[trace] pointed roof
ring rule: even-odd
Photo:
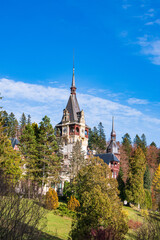
[[[111,139],[106,151],[108,153],[118,154],[119,150],[118,146],[116,142],[116,133],[114,127],[114,117],[112,117],[112,128],[111,135]]]
[[[81,111],[80,110],[78,102],[76,96],[76,94],[72,94],[71,92],[66,108],[68,110],[70,118],[70,121],[78,121],[78,118],[77,113]]]

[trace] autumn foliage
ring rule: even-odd
[[[45,203],[45,207],[50,210],[57,209],[58,205],[59,205],[58,201],[58,197],[57,193],[53,188],[49,188],[49,190],[46,194]]]
[[[71,198],[69,200],[67,205],[68,209],[73,211],[77,209],[80,205],[79,201],[74,197],[76,196],[71,196]]]

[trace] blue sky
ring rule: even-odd
[[[51,118],[53,125],[61,120],[62,111],[66,104],[68,98],[72,75],[73,47],[75,54],[75,65],[76,83],[80,107],[84,109],[87,123],[92,127],[100,121],[104,124],[107,138],[110,136],[112,115],[115,115],[115,123],[118,141],[127,131],[133,137],[137,134],[146,133],[148,145],[153,139],[160,147],[160,101],[159,92],[160,70],[160,4],[158,0],[115,0],[109,1],[103,0],[99,1],[95,0],[63,0],[59,1],[53,0],[40,1],[32,0],[25,1],[15,0],[0,1],[0,90],[3,97],[2,106],[9,112],[13,111],[19,120],[22,112],[32,115],[32,121],[40,122],[42,117],[46,114]]]

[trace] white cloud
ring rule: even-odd
[[[121,138],[127,131],[133,137],[138,134],[146,133],[147,139],[156,141],[160,144],[159,140],[160,130],[160,119],[149,116],[144,114],[140,111],[135,108],[125,105],[103,98],[87,94],[78,93],[77,95],[80,106],[84,111],[87,124],[91,127],[96,126],[101,120],[106,130],[107,138],[109,138],[111,129],[111,122],[112,116],[115,116],[115,122],[118,140],[121,140]],[[16,117],[19,119],[22,113],[31,114],[32,121],[39,123],[44,115],[48,115],[51,119],[53,124],[60,122],[62,115],[63,110],[66,106],[69,95],[69,90],[65,89],[57,88],[46,87],[41,85],[35,84],[30,84],[22,82],[18,82],[11,80],[2,78],[4,79],[0,79],[0,87],[2,96],[5,96],[2,100],[2,105],[5,110],[10,113],[11,111],[15,113]]]
[[[130,98],[126,101],[131,105],[134,104],[143,105],[148,104],[148,101],[144,99]]]
[[[152,40],[149,39],[149,36],[146,35],[143,37],[138,38],[138,43],[141,47],[141,53],[144,55],[148,56],[149,60],[150,59],[152,63],[156,65],[160,65],[160,39]]]

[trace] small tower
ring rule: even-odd
[[[119,152],[119,148],[116,142],[116,133],[114,127],[114,117],[112,117],[112,125],[111,138],[110,142],[107,148],[107,153],[113,153],[120,161],[119,156],[120,156]]]

